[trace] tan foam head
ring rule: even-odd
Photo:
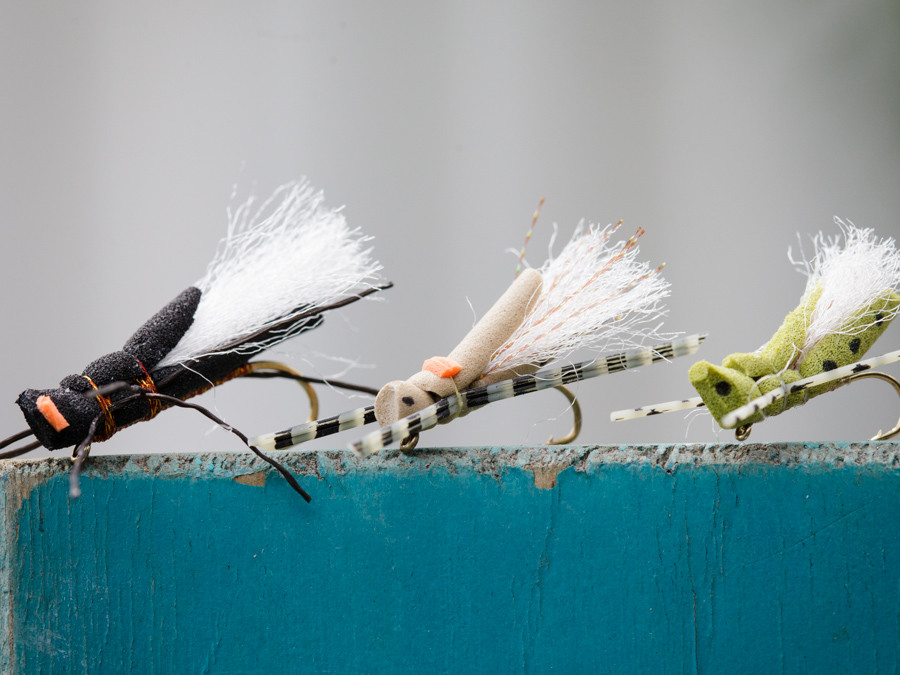
[[[428,393],[408,382],[397,380],[388,383],[380,390],[375,400],[375,416],[380,426],[387,426],[406,416],[423,409],[434,402]]]

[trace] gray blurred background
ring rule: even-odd
[[[369,235],[394,289],[328,317],[323,327],[281,346],[273,356],[312,374],[333,374],[356,362],[345,378],[374,386],[412,374],[426,357],[448,352],[473,323],[472,308],[482,315],[513,278],[515,257],[540,196],[548,198],[528,256],[533,265],[544,260],[554,221],[564,242],[581,218],[604,224],[624,218],[627,233],[643,225],[642,257],[654,265],[664,262],[673,288],[666,330],[711,333],[698,357],[717,362],[729,352],[752,350],[767,340],[800,298],[805,281],[786,260],[787,248],[819,230],[835,233],[834,214],[895,237],[900,209],[900,4],[871,1],[807,3],[766,1],[754,3],[343,3],[323,2],[173,3],[3,3],[0,25],[0,149],[0,314],[2,322],[0,437],[25,427],[14,400],[25,387],[48,387],[123,343],[140,324],[202,274],[224,230],[232,186],[266,197],[277,185],[305,175]],[[690,358],[577,385],[586,417],[581,443],[726,441],[707,415],[688,421],[683,413],[613,425],[609,411],[695,395],[686,378]],[[857,384],[754,428],[754,441],[856,440],[894,423],[900,405],[887,386],[876,382]],[[563,396],[549,391],[488,408],[424,436],[423,446],[539,443],[571,426]],[[302,422],[308,410],[300,389],[289,382],[246,381],[227,384],[202,400],[251,436]],[[173,410],[94,447],[96,452],[240,449],[240,443],[191,411]],[[323,415],[363,405],[369,400],[322,392]],[[892,326],[870,355],[900,348],[900,328]],[[351,431],[308,447],[342,447],[359,435]]]

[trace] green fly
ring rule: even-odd
[[[752,424],[806,402],[810,398],[830,391],[844,384],[855,374],[850,366],[859,362],[900,311],[900,256],[892,238],[878,239],[872,230],[859,228],[836,219],[842,236],[826,239],[821,233],[814,238],[815,254],[810,261],[793,262],[808,274],[807,286],[798,306],[789,314],[770,340],[754,352],[729,354],[719,366],[702,360],[689,370],[689,378],[700,397],[634,409],[614,412],[611,417],[616,421],[673,411],[705,406],[723,429],[739,427],[739,438],[745,438]]]

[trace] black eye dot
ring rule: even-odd
[[[877,326],[880,326],[883,322],[884,318],[884,314],[881,312],[877,312],[875,316],[876,322],[875,322]]]
[[[822,364],[823,371],[829,371],[833,370],[837,368],[837,364],[832,360],[825,360]]]
[[[404,405],[411,406],[413,405],[415,401],[414,401],[413,397],[408,396],[404,396],[401,400]]]
[[[726,381],[719,381],[715,386],[716,392],[721,396],[727,396],[731,393],[732,387],[730,383]]]
[[[849,346],[850,351],[854,354],[858,353],[861,345],[861,339],[857,337],[850,341]]]

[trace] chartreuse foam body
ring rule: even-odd
[[[827,336],[803,353],[805,330],[823,291],[820,286],[788,314],[780,327],[769,341],[756,352],[730,354],[724,358],[721,367],[702,360],[694,364],[689,371],[689,379],[718,423],[725,414],[774,389],[797,380],[858,361],[884,332],[900,307],[900,295],[889,290],[868,305],[838,332]],[[742,423],[751,424],[805,402],[810,398],[834,389],[839,384],[834,382],[807,389],[775,402]]]

